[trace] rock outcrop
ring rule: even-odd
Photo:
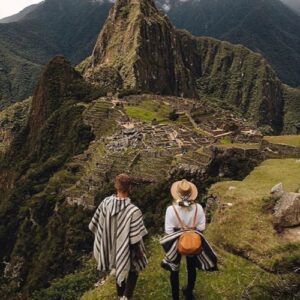
[[[240,45],[235,46],[229,43],[203,37],[195,37],[184,31],[175,29],[165,15],[157,9],[153,0],[118,0],[113,7],[96,43],[92,56],[80,65],[85,78],[102,87],[113,86],[107,83],[108,77],[112,79],[121,78],[119,87],[114,86],[114,91],[122,89],[190,97],[209,97],[223,101],[230,105],[237,107],[246,116],[256,121],[259,126],[266,125],[271,125],[277,132],[282,130],[283,101],[282,86],[275,73],[265,59],[261,56]]]
[[[276,204],[274,208],[273,221],[276,227],[282,228],[285,227],[291,227],[300,225],[300,193],[285,192],[281,182],[272,188],[271,192],[272,196],[277,200]]]

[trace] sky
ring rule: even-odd
[[[29,5],[41,2],[41,0],[0,0],[0,19],[14,14],[17,13]]]

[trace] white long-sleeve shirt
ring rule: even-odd
[[[194,218],[195,214],[196,206],[197,205],[198,209],[196,223],[196,229],[200,231],[201,231],[205,230],[206,220],[204,211],[201,205],[200,204],[191,205],[190,207],[184,207],[177,205],[179,204],[174,204],[177,211],[181,219],[188,227],[192,227],[193,225]],[[172,205],[167,208],[165,218],[165,233],[168,234],[173,233],[175,229],[179,229],[182,227],[175,213],[174,209]]]

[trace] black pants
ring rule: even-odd
[[[187,295],[191,297],[193,291],[195,286],[196,276],[196,258],[194,257],[186,257],[187,267],[188,277],[188,281],[186,289]],[[171,286],[172,290],[172,294],[173,300],[179,300],[179,271],[173,272],[175,271],[171,271],[170,276]]]
[[[129,300],[132,296],[137,282],[138,277],[138,273],[134,272],[129,272],[127,280],[122,282],[121,286],[120,287],[117,283],[117,291],[118,297],[126,296]]]

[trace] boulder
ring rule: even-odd
[[[278,227],[291,227],[295,226],[300,225],[300,193],[289,192],[285,192],[282,183],[280,183],[273,187],[271,191],[272,196],[277,200],[276,204],[274,208],[273,219],[274,225]]]

